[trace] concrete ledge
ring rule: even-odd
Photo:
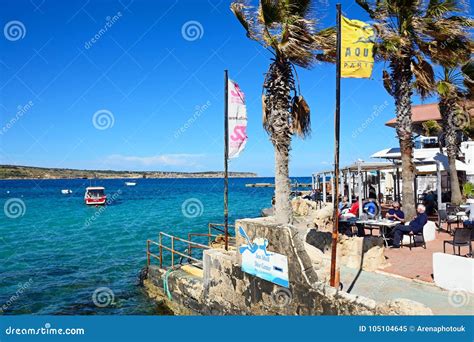
[[[449,290],[463,290],[474,294],[474,259],[443,253],[433,253],[433,273],[435,284],[440,287]]]
[[[289,288],[285,288],[241,271],[241,258],[238,247],[247,241],[241,236],[236,234],[237,250],[228,251],[217,249],[205,250],[203,254],[203,279],[191,275],[179,269],[168,274],[168,287],[171,292],[171,300],[163,291],[163,281],[166,271],[154,266],[149,267],[145,285],[151,296],[164,303],[179,314],[226,315],[364,315],[387,314],[401,315],[420,314],[430,314],[431,310],[418,303],[408,302],[401,299],[396,302],[378,303],[374,300],[340,291],[319,281],[310,259],[306,251],[304,242],[300,232],[294,227],[277,225],[266,219],[237,220],[236,227],[242,226],[251,240],[262,237],[269,241],[268,250],[285,255],[288,259],[289,273]]]

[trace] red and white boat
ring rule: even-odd
[[[106,202],[107,197],[105,193],[105,188],[103,187],[87,187],[86,190],[84,197],[85,203],[87,205],[104,205]]]

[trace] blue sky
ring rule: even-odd
[[[230,162],[231,171],[253,171],[262,176],[273,176],[273,148],[261,124],[261,85],[271,56],[256,43],[247,39],[243,30],[229,9],[230,1],[165,0],[77,1],[43,0],[1,0],[0,24],[4,29],[0,41],[0,163],[53,167],[135,170],[205,171],[222,169],[223,115],[223,70],[228,69],[231,78],[237,81],[246,95],[249,121],[247,147],[240,157]],[[348,164],[359,158],[366,160],[373,153],[381,149],[397,145],[394,130],[383,125],[394,116],[393,100],[384,90],[381,81],[382,64],[376,64],[372,80],[342,79],[341,164]],[[335,99],[335,66],[319,63],[310,70],[298,69],[302,92],[312,109],[312,136],[306,140],[294,139],[290,167],[291,176],[309,176],[313,171],[331,168],[333,153],[333,119]],[[335,2],[327,0],[315,2],[321,28],[335,23]],[[351,1],[342,1],[343,11],[347,17],[367,20],[367,16]],[[185,25],[198,27],[197,37],[182,32]]]

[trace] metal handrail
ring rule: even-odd
[[[225,227],[225,224],[215,223],[209,223],[208,226],[208,233],[211,234],[212,230],[215,230],[223,234],[225,234],[225,230],[220,228],[221,227]],[[228,228],[235,228],[235,225],[228,224]]]
[[[201,263],[201,260],[192,256],[193,249],[209,249],[212,241],[210,240],[216,238],[220,235],[224,234],[225,232],[223,228],[225,224],[213,223],[209,223],[208,228],[208,233],[188,233],[188,239],[181,238],[161,231],[158,236],[158,242],[148,239],[147,242],[147,266],[150,266],[152,257],[155,259],[159,260],[160,268],[163,268],[164,261],[163,260],[163,252],[166,251],[171,252],[171,263],[170,267],[175,267],[175,255],[180,256],[181,260],[185,258],[196,263]],[[194,237],[202,237],[204,236],[208,237],[208,246],[191,240]],[[188,248],[183,251],[175,250],[175,242],[177,241],[187,244]],[[153,253],[151,250],[152,245],[158,248],[158,253]],[[170,246],[164,243],[163,239],[170,239]],[[219,232],[219,234],[213,233],[213,230]],[[234,227],[234,225],[228,225],[228,227]]]
[[[159,240],[158,242],[148,239],[147,242],[147,266],[150,266],[151,262],[151,256],[159,261],[160,268],[163,268],[163,251],[167,251],[171,252],[171,263],[170,267],[174,268],[175,264],[175,255],[185,258],[196,263],[201,263],[202,261],[192,256],[192,248],[209,249],[209,246],[208,246],[188,240],[171,235],[160,231],[159,236]],[[188,249],[183,252],[175,249],[175,241],[179,241],[188,244]],[[170,247],[163,243],[163,236],[171,239],[170,243],[172,243]],[[151,252],[151,246],[155,246],[158,247],[158,254]]]

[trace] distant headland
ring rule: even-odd
[[[0,179],[82,179],[108,179],[131,178],[135,179],[140,178],[222,178],[224,174],[220,171],[190,172],[147,171],[125,171],[103,170],[85,170],[61,168],[50,168],[26,166],[8,165],[0,165]],[[238,178],[257,177],[257,173],[247,172],[229,172],[229,177]]]

